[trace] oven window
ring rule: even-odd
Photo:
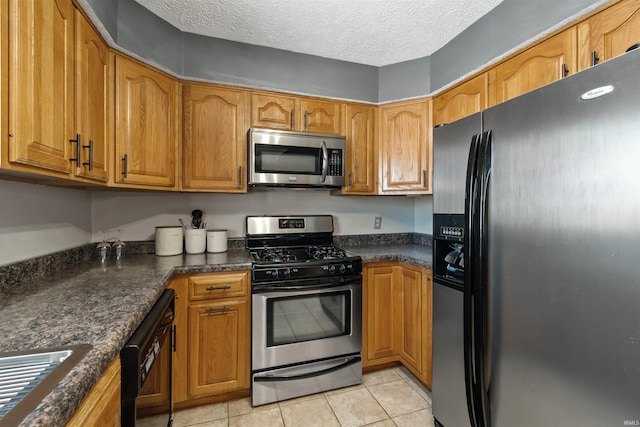
[[[340,292],[324,293],[314,295],[296,296],[280,298],[268,298],[267,303],[267,343],[268,347],[347,335],[351,334],[350,327],[351,322],[350,315],[351,298],[349,290]]]
[[[302,147],[256,144],[255,150],[256,154],[255,164],[256,172],[263,173],[278,173],[307,174],[320,175],[322,170],[322,156],[320,148],[308,148]]]

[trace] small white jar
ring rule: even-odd
[[[204,253],[206,248],[206,229],[185,229],[185,250],[187,254],[197,254]]]
[[[207,230],[207,252],[212,253],[218,253],[227,251],[227,243],[228,235],[227,230],[218,229],[220,230]]]
[[[155,255],[162,256],[170,256],[182,254],[183,250],[183,228],[180,226],[159,226],[155,228]]]

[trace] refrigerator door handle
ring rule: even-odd
[[[478,178],[477,198],[473,205],[477,208],[474,216],[475,240],[474,282],[472,282],[473,290],[473,330],[472,330],[474,354],[473,366],[475,378],[475,409],[478,425],[487,427],[491,425],[491,414],[488,393],[489,386],[486,353],[490,349],[488,341],[488,313],[487,309],[488,293],[488,198],[492,166],[491,162],[492,144],[492,134],[490,130],[483,133],[481,140],[478,146],[478,164],[477,168]]]
[[[475,229],[474,225],[475,209],[475,202],[477,198],[477,170],[478,148],[481,138],[481,134],[473,135],[469,151],[466,176],[465,199],[464,251],[465,257],[463,309],[464,359],[464,372],[467,407],[471,426],[477,427],[476,416],[476,392],[474,367],[473,312],[473,288],[476,252],[475,245]]]

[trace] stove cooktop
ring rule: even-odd
[[[335,246],[320,246],[314,245],[309,247],[283,248],[278,247],[258,249],[250,251],[252,261],[257,262],[269,263],[298,262],[304,262],[314,260],[336,260],[348,258],[354,256]]]
[[[248,216],[246,220],[246,247],[251,257],[254,282],[272,282],[297,279],[317,279],[335,276],[359,275],[362,271],[361,258],[333,245],[333,217],[329,215],[313,215],[309,216]]]

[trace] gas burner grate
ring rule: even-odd
[[[312,246],[306,249],[306,251],[309,256],[314,259],[341,259],[346,257],[346,254],[344,250],[337,248],[333,246]]]
[[[273,263],[282,262],[287,262],[296,261],[297,257],[287,249],[279,248],[271,248],[260,251],[259,256],[260,260],[266,262],[275,262]]]

